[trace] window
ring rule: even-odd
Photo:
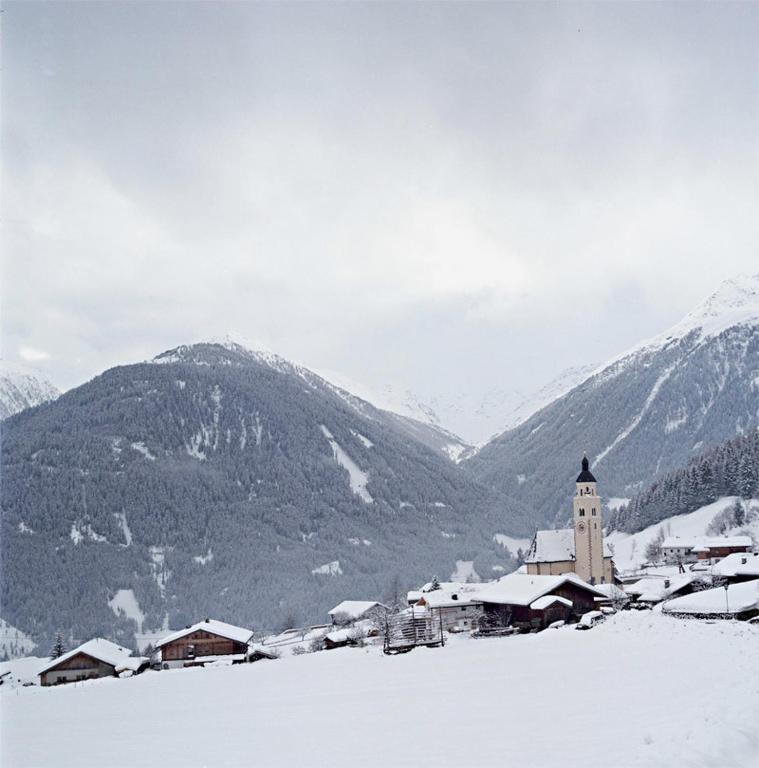
[[[579,515],[580,517],[584,517],[585,515],[585,510],[581,508],[579,511]]]
[[[590,494],[590,490],[589,487],[586,487],[586,495],[589,495]]]
[[[592,516],[596,516],[596,508],[592,508]]]

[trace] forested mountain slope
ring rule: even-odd
[[[673,516],[689,513],[727,496],[749,499],[759,497],[759,430],[753,429],[749,433],[730,440],[691,459],[686,467],[673,471],[661,477],[648,488],[634,496],[627,505],[621,507],[610,515],[607,527],[609,531],[616,530],[632,533],[640,531],[655,523]]]
[[[484,577],[512,563],[491,537],[511,516],[523,520],[526,513],[485,488],[413,434],[413,428],[278,357],[249,351],[236,345],[201,344],[166,352],[151,362],[114,368],[52,402],[9,418],[3,426],[2,616],[45,646],[57,628],[78,639],[101,635],[128,642],[136,628],[176,627],[206,615],[255,627],[320,620],[339,599],[384,598],[402,576],[405,587],[422,583],[436,573],[446,577],[460,560],[472,561]]]
[[[674,328],[607,364],[561,398],[539,411],[517,428],[501,434],[463,464],[477,480],[534,508],[534,521],[549,525],[563,524],[567,516],[566,489],[571,486],[576,459],[586,451],[605,496],[629,497],[667,471],[681,467],[700,451],[755,428],[759,422],[759,274],[749,278],[724,283],[718,291]]]

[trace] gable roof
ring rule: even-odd
[[[358,619],[368,611],[377,606],[384,608],[387,607],[377,601],[367,601],[345,600],[340,603],[327,613],[331,616],[339,614],[345,614],[351,619]]]
[[[568,599],[555,595],[544,595],[531,603],[530,608],[534,610],[543,610],[556,602],[558,602],[568,607],[572,607],[573,603]]]
[[[537,530],[525,559],[525,563],[557,562],[575,560],[575,544],[574,529],[546,530]],[[603,551],[603,557],[612,557],[612,551],[604,540]]]
[[[536,575],[512,573],[482,587],[478,594],[479,600],[486,603],[519,605],[528,606],[538,599],[565,584],[569,583],[596,596],[606,596],[600,590],[584,581],[574,573],[567,573],[559,575]]]
[[[659,577],[645,577],[632,584],[625,585],[624,590],[627,594],[635,596],[642,602],[658,602],[686,587],[693,582],[702,579],[698,573],[689,572],[671,578]]]
[[[173,633],[165,637],[157,643],[156,647],[159,648],[197,631],[205,631],[215,635],[241,643],[248,643],[254,633],[251,630],[239,627],[219,621],[211,619],[207,619]]]
[[[467,590],[456,590],[452,591],[441,589],[423,593],[418,602],[422,601],[431,608],[438,608],[454,606],[465,606],[475,604],[481,602],[476,590],[471,589]]]
[[[129,669],[136,671],[141,666],[149,661],[146,657],[134,657],[131,650],[122,647],[102,638],[96,638],[86,642],[57,658],[52,660],[39,670],[39,674],[46,672],[73,658],[79,654],[84,654],[113,667],[117,672]]]

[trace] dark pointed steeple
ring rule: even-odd
[[[578,476],[576,482],[581,483],[596,482],[595,478],[589,469],[589,462],[586,456],[583,456],[582,463],[582,471]]]

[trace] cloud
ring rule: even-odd
[[[21,359],[27,362],[36,363],[50,359],[50,354],[43,350],[28,346],[22,345],[18,347],[18,354]]]
[[[732,273],[751,270],[757,241],[754,121],[752,7],[579,6],[458,6],[239,5],[187,6],[180,14],[167,6],[83,6],[48,13],[43,38],[26,8],[11,5],[5,22],[13,28],[6,50],[4,296],[6,348],[37,346],[53,350],[60,384],[80,382],[108,365],[147,358],[173,345],[237,329],[285,355],[381,386],[490,388],[517,377],[537,385],[574,361],[564,334],[592,327],[595,360],[662,329]]]

